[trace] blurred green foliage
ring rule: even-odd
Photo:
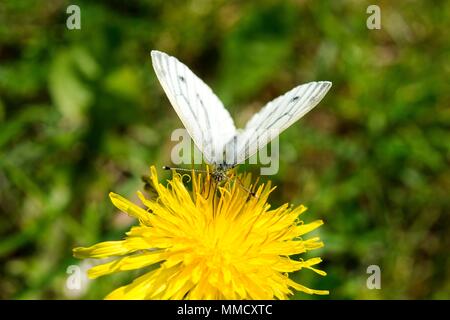
[[[330,299],[401,298],[450,298],[450,174],[449,41],[450,1],[376,1],[381,8],[382,30],[368,30],[366,8],[374,1],[128,1],[75,1],[81,7],[81,30],[68,30],[66,8],[72,2],[55,0],[51,1],[1,1],[0,11],[0,298],[101,298],[112,289],[128,282],[135,275],[131,273],[113,275],[91,282],[87,291],[76,295],[65,289],[67,266],[81,263],[72,257],[71,248],[120,238],[134,221],[119,213],[109,202],[108,193],[112,190],[136,201],[135,191],[144,188],[139,176],[147,173],[150,164],[161,165],[170,163],[170,133],[181,124],[157,81],[150,62],[150,49],[158,49],[174,55],[187,64],[213,88],[224,101],[240,126],[266,102],[300,83],[316,80],[330,80],[335,84],[321,104],[281,136],[280,172],[271,178],[278,187],[271,198],[275,206],[284,202],[304,203],[309,209],[303,218],[308,222],[321,217],[327,222],[318,232],[327,245],[320,251],[328,276],[321,278],[307,270],[293,276],[302,283],[318,289],[330,289]],[[382,290],[368,290],[366,268],[373,264],[380,265],[382,274]],[[294,298],[320,298],[297,293]],[[248,166],[243,169],[259,173],[258,167]],[[168,173],[161,172],[161,179],[168,178]]]

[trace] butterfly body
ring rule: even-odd
[[[211,175],[212,179],[219,183],[227,179],[229,176],[228,172],[234,167],[227,164],[220,164],[218,165],[213,166],[213,171],[212,169]]]

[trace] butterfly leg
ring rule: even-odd
[[[212,205],[213,211],[213,215],[215,215],[215,210],[216,210],[215,206],[216,200],[216,195],[219,183],[217,182],[213,182],[215,183],[214,190],[212,198]]]
[[[240,186],[252,196],[256,198],[259,198],[256,195],[256,193],[244,186],[243,182],[242,182],[238,176],[236,176],[236,178]]]

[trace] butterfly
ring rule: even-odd
[[[263,108],[250,119],[243,130],[237,130],[231,117],[221,101],[206,84],[185,65],[176,58],[160,51],[151,50],[152,63],[158,79],[172,105],[195,144],[202,153],[205,160],[213,169],[211,173],[213,179],[218,182],[228,179],[227,172],[253,155],[266,145],[273,139],[312,109],[319,103],[331,87],[331,82],[327,81],[312,82],[300,85],[266,104]],[[168,166],[163,169],[173,169]]]

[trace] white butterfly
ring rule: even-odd
[[[185,65],[175,58],[159,51],[151,51],[152,63],[157,76],[167,96],[189,134],[197,147],[202,153],[206,162],[214,167],[212,175],[217,182],[227,178],[226,172],[231,168],[243,162],[255,153],[317,105],[329,90],[332,84],[328,81],[312,82],[298,86],[268,103],[250,119],[243,130],[237,130],[229,113],[211,89]]]

